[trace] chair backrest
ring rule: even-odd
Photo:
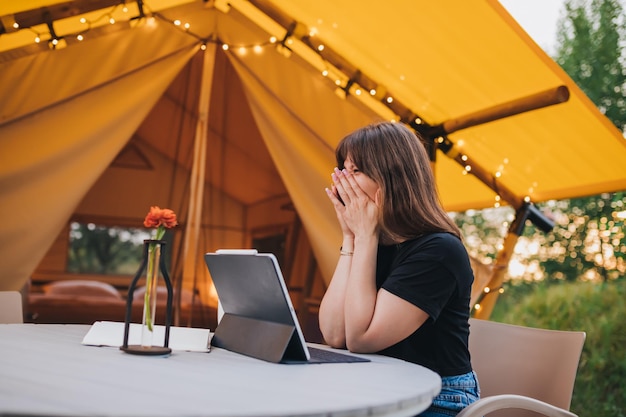
[[[471,318],[470,324],[469,348],[473,367],[478,376],[482,397],[503,394],[517,394],[534,398],[564,409],[569,410],[578,366],[585,338],[585,332],[547,330],[513,325]],[[512,409],[490,414],[488,417],[502,415],[511,416],[537,416],[533,412]]]
[[[23,323],[23,317],[22,296],[20,292],[16,291],[0,291],[0,324]]]

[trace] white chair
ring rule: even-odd
[[[16,291],[0,291],[0,324],[23,323],[23,317],[22,296],[20,292]]]
[[[481,389],[481,399],[462,410],[458,417],[502,416],[513,417],[527,417],[541,415],[553,417],[576,417],[569,410],[578,366],[586,334],[582,332],[547,330],[474,319],[470,319],[470,335],[469,346],[473,368],[477,374]]]

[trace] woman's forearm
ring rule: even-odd
[[[325,342],[332,347],[342,348],[346,347],[345,329],[344,308],[346,288],[348,276],[350,272],[352,260],[352,253],[354,248],[352,239],[344,239],[340,256],[334,274],[321,302],[318,316],[320,329]]]
[[[368,330],[373,319],[377,299],[376,276],[376,265],[378,241],[376,236],[368,236],[355,240],[355,248],[351,267],[347,282],[345,293],[344,312],[346,344],[349,349],[355,351],[361,351],[361,342]]]

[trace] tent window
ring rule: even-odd
[[[284,257],[285,253],[286,233],[279,233],[277,234],[260,237],[253,237],[252,242],[252,247],[256,249],[261,253],[273,253],[276,257],[281,268],[285,268],[285,262]],[[283,270],[283,273],[287,272]]]
[[[137,271],[142,260],[143,240],[152,237],[148,229],[100,225],[92,223],[71,222],[70,226],[67,271],[72,273],[93,274],[124,275],[134,275]],[[169,265],[170,252],[165,250],[166,261]],[[166,233],[165,240],[171,240],[170,234]]]

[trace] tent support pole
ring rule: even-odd
[[[519,236],[509,230],[504,240],[502,249],[497,254],[495,263],[493,267],[490,280],[478,300],[475,306],[472,306],[474,312],[474,317],[487,320],[490,316],[494,308],[502,286],[507,268],[514,251],[515,246],[518,240]]]
[[[202,218],[205,182],[209,109],[212,85],[215,53],[215,45],[211,43],[203,53],[203,70],[199,96],[198,113],[194,143],[193,163],[190,175],[190,191],[186,227],[184,235],[183,254],[183,269],[182,278],[179,283],[179,295],[184,281],[192,281],[194,297],[197,285],[198,266],[203,264],[198,242],[202,225]],[[176,325],[178,325],[179,317],[175,317]],[[190,315],[190,325],[192,319]]]
[[[489,318],[493,310],[502,286],[507,268],[514,251],[516,243],[522,234],[527,220],[531,220],[538,227],[545,232],[551,230],[554,226],[553,222],[542,214],[538,210],[535,206],[529,203],[524,203],[516,212],[515,220],[511,224],[504,240],[502,249],[498,252],[495,264],[492,270],[492,275],[483,293],[476,302],[477,306],[474,306],[476,318],[485,319]]]

